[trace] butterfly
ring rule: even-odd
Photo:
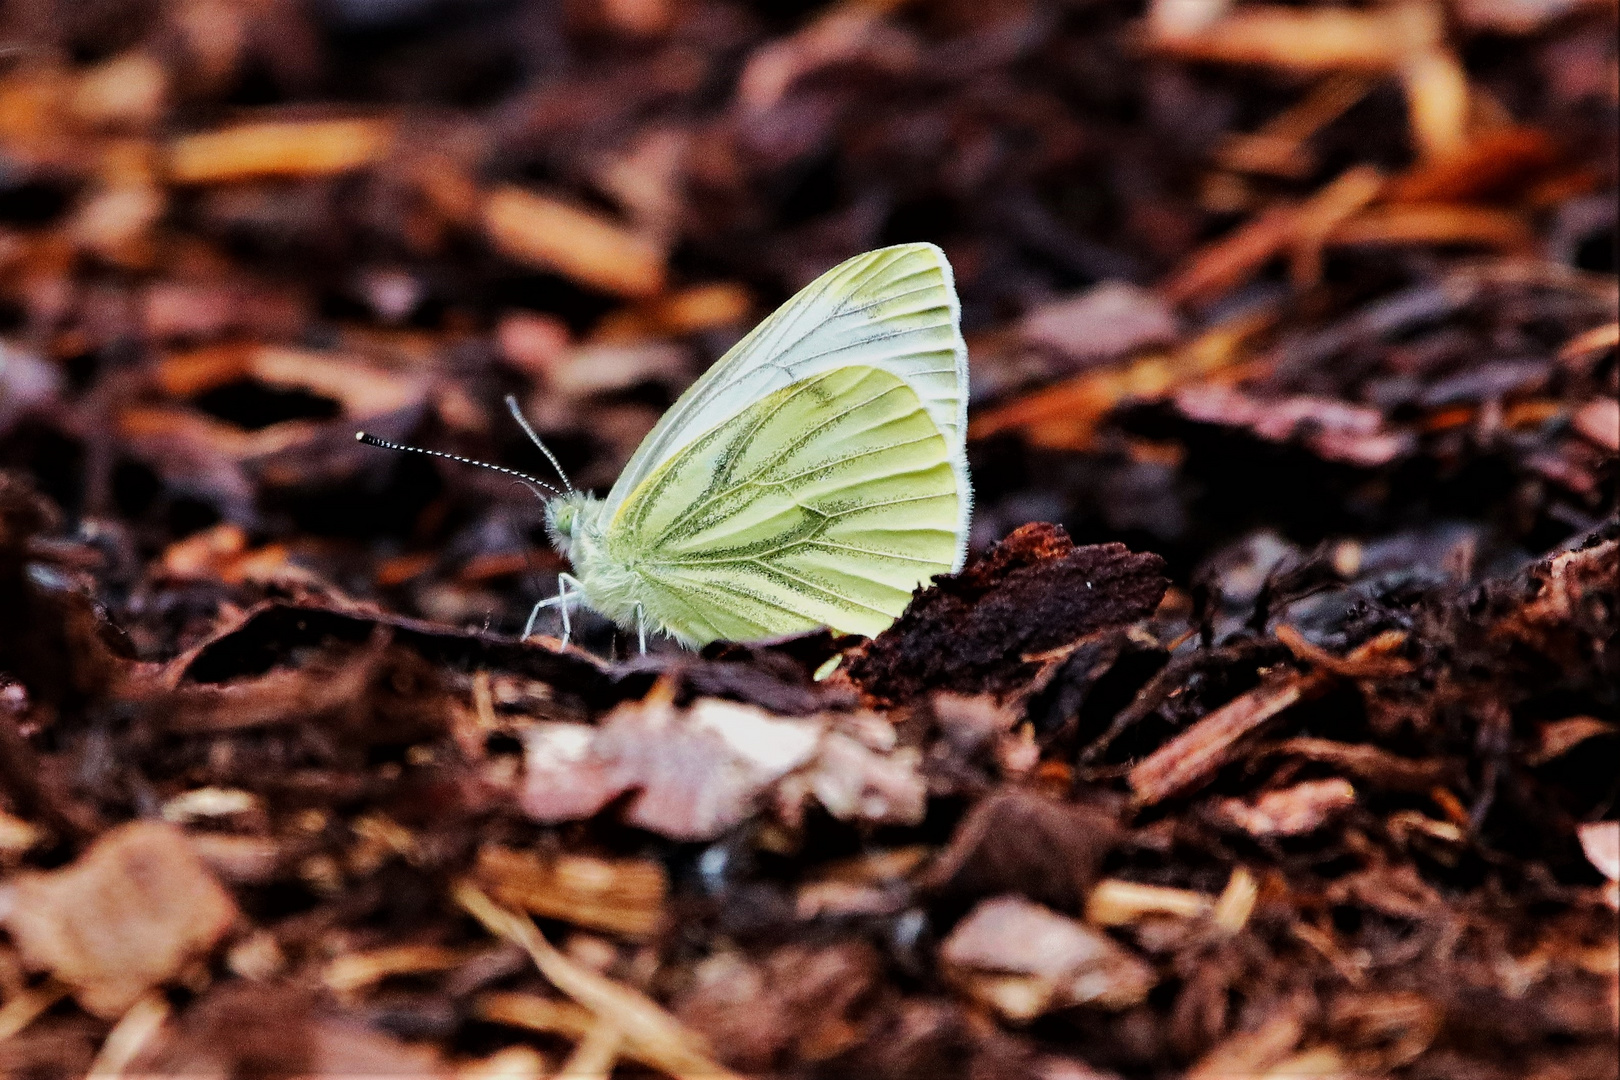
[[[510,398],[508,407],[562,476],[565,489],[546,500],[547,534],[575,571],[559,575],[559,594],[536,605],[523,634],[528,637],[541,610],[560,608],[567,642],[570,608],[580,603],[637,633],[644,652],[649,628],[694,648],[715,640],[756,641],[820,627],[875,637],[905,609],[916,587],[963,564],[971,512],[971,490],[965,446],[968,371],[952,270],[941,249],[918,242],[883,248],[851,258],[821,275],[759,324],[684,392],[645,438],[605,498],[575,490]],[[361,441],[393,447],[361,432]]]

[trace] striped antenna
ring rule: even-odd
[[[546,446],[523,414],[514,395],[507,394],[505,401],[510,413],[525,433],[550,462],[569,492],[575,491],[572,484],[552,451]]]
[[[528,474],[512,469],[469,458],[442,452],[388,441],[361,431],[356,433],[357,441],[369,445],[390,450],[412,452],[487,469],[511,476],[530,485],[543,489],[554,494],[562,494],[555,487]]]

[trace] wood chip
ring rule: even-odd
[[[1115,879],[1107,879],[1098,883],[1088,899],[1085,915],[1087,921],[1097,926],[1126,926],[1150,915],[1165,915],[1189,919],[1205,915],[1213,910],[1215,898],[1200,892]]]
[[[1248,357],[1246,345],[1270,323],[1266,316],[1251,313],[1218,323],[1169,355],[1147,355],[1120,367],[1099,368],[979,413],[970,420],[970,437],[978,441],[1006,431],[1019,431],[1034,447],[1082,451],[1094,448],[1097,428],[1110,411],[1128,402],[1158,400],[1178,386],[1193,383],[1237,365]]]
[[[1228,1036],[1206,1053],[1187,1071],[1185,1080],[1233,1080],[1238,1077],[1257,1076],[1263,1070],[1287,1058],[1297,1046],[1304,1033],[1304,1026],[1299,1017],[1291,1011],[1267,1019],[1258,1029],[1238,1032]]]
[[[1211,921],[1218,930],[1228,935],[1236,934],[1246,926],[1258,900],[1259,892],[1258,882],[1245,867],[1239,866],[1233,870],[1227,885],[1215,902],[1211,911]]]
[[[323,983],[337,994],[348,994],[370,986],[390,976],[442,971],[455,967],[469,957],[466,952],[435,945],[404,945],[372,951],[346,954],[332,960],[321,974]]]
[[[486,195],[481,213],[485,234],[497,251],[520,263],[561,274],[591,288],[621,296],[642,297],[659,293],[664,285],[664,255],[657,245],[595,212],[508,185]]]
[[[1426,792],[1445,779],[1454,771],[1454,765],[1443,759],[1413,759],[1394,754],[1375,745],[1345,743],[1313,737],[1295,737],[1268,747],[1266,753],[1296,756],[1311,761],[1320,762],[1349,773],[1359,781],[1387,790]]]
[[[1300,209],[1292,205],[1280,205],[1268,208],[1231,232],[1196,252],[1161,287],[1161,292],[1174,303],[1196,302],[1224,294],[1247,280],[1288,247],[1299,231]]]
[[[531,920],[494,903],[476,887],[464,882],[455,887],[455,900],[491,932],[524,948],[546,978],[597,1017],[598,1021],[614,1026],[623,1033],[627,1052],[679,1078],[743,1079],[713,1060],[703,1039],[641,993],[574,963],[547,941]]]
[[[1555,164],[1560,156],[1559,147],[1548,134],[1536,128],[1517,126],[1480,135],[1447,156],[1421,164],[1392,182],[1388,193],[1389,201],[1403,203],[1466,203],[1509,193],[1527,177],[1534,177]]]
[[[1270,120],[1259,131],[1230,136],[1217,152],[1218,161],[1227,169],[1274,175],[1292,179],[1303,179],[1316,166],[1305,145],[1306,141],[1365,97],[1375,82],[1362,74],[1334,74],[1323,80],[1302,100]]]
[[[1456,156],[1466,149],[1470,91],[1466,71],[1454,53],[1445,48],[1429,48],[1418,53],[1401,64],[1401,77],[1407,93],[1409,121],[1413,139],[1420,154],[1429,160],[1442,160]]]
[[[1212,21],[1181,24],[1168,20],[1154,20],[1151,44],[1157,51],[1198,61],[1262,65],[1302,71],[1344,70],[1387,71],[1399,68],[1408,57],[1439,43],[1443,29],[1438,11],[1425,5],[1394,5],[1368,10],[1321,6],[1307,10],[1276,5],[1246,5]]]
[[[1411,661],[1397,655],[1406,643],[1407,635],[1399,630],[1384,631],[1355,650],[1350,656],[1340,657],[1311,643],[1295,628],[1281,623],[1274,632],[1276,636],[1296,657],[1333,674],[1349,678],[1374,680],[1394,678],[1411,673],[1414,667]]]
[[[615,1025],[598,1019],[559,1069],[559,1075],[580,1080],[608,1080],[625,1042],[623,1034]]]
[[[1307,676],[1294,676],[1254,689],[1210,713],[1134,767],[1127,779],[1140,802],[1151,804],[1202,786],[1214,777],[1244,739],[1263,727],[1272,717],[1305,697],[1319,692],[1337,672],[1387,672],[1394,653],[1403,647],[1407,636],[1401,631],[1386,631],[1364,642],[1344,657]]]
[[[156,122],[161,116],[165,106],[169,77],[162,64],[149,53],[139,50],[121,54],[103,62],[83,73],[73,93],[70,108],[79,119],[93,125],[120,128],[145,128]]]
[[[487,845],[480,849],[474,877],[499,903],[548,918],[560,919],[579,926],[640,938],[657,932],[664,923],[668,882],[662,865],[646,859],[606,859],[580,855],[566,855],[548,859],[526,852]]]
[[[1295,233],[1291,240],[1291,276],[1296,287],[1307,287],[1319,283],[1322,271],[1322,250],[1327,240],[1340,225],[1376,199],[1385,188],[1385,180],[1381,171],[1372,166],[1356,166],[1347,170],[1308,200],[1299,210]]]
[[[1575,366],[1584,361],[1589,361],[1620,345],[1620,323],[1608,323],[1579,334],[1564,344],[1559,351],[1559,362],[1566,366]]]
[[[183,136],[170,143],[167,174],[175,183],[191,185],[217,184],[274,177],[321,177],[349,172],[378,161],[390,151],[395,131],[389,121],[358,119],[264,121]]]
[[[1538,746],[1525,757],[1528,764],[1539,765],[1557,759],[1588,740],[1595,738],[1611,738],[1620,733],[1620,726],[1593,717],[1581,715],[1539,725],[1538,730]]]
[[[97,1077],[116,1077],[122,1075],[158,1034],[168,1019],[171,1011],[168,1001],[159,994],[147,994],[129,1008],[108,1033],[94,1062],[86,1075]]]
[[[1457,205],[1434,204],[1430,205],[1377,207],[1363,212],[1337,226],[1327,237],[1328,246],[1427,246],[1442,245],[1475,246],[1507,251],[1529,251],[1535,243],[1535,233],[1520,215],[1508,211]]]
[[[480,996],[474,1004],[474,1012],[481,1020],[579,1039],[585,1037],[597,1024],[596,1015],[589,1009],[572,1001],[541,997],[533,994],[512,992],[492,992]]]
[[[1208,782],[1231,757],[1238,742],[1256,732],[1271,719],[1303,698],[1303,678],[1296,676],[1251,690],[1212,712],[1131,769],[1127,780],[1138,801],[1148,806],[1188,792]]]

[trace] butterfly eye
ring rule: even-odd
[[[557,507],[553,516],[553,523],[557,531],[565,536],[572,533],[577,512],[577,508],[570,504],[562,504]]]

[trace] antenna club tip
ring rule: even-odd
[[[366,442],[368,437],[366,432],[362,431],[357,431],[355,435],[356,441],[362,443]]]

